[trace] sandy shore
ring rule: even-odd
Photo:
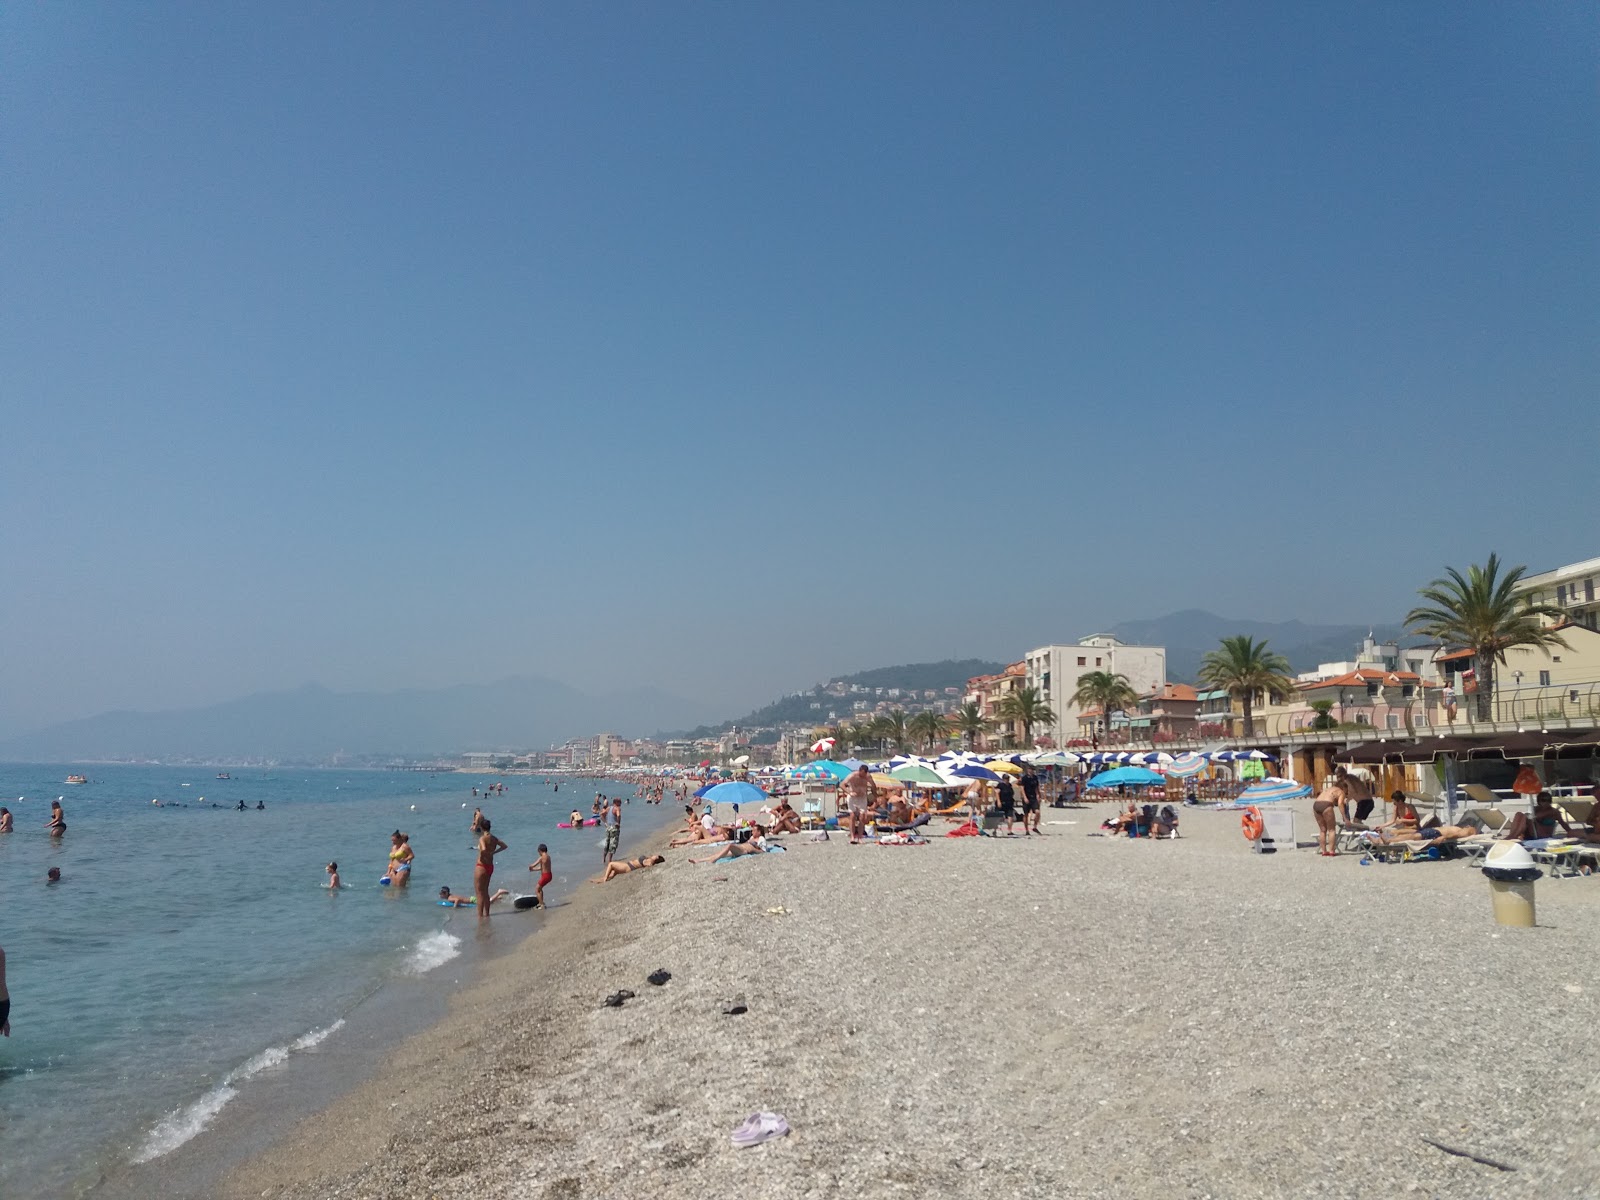
[[[1009,1197],[1588,1196],[1600,1189],[1600,1071],[1591,1040],[1600,1000],[1600,878],[1541,882],[1537,930],[1495,927],[1482,875],[1453,863],[1360,867],[1355,858],[1247,854],[1234,813],[1189,813],[1181,840],[1161,844],[1089,837],[1104,810],[1047,810],[1044,840],[943,840],[915,849],[790,841],[790,852],[714,866],[689,866],[677,850],[667,866],[580,893],[433,1029],[398,1046],[379,1076],[231,1175],[226,1198],[397,1197],[666,1197],[1005,1196]],[[733,1149],[729,1131],[762,1108],[784,1113],[794,1132],[754,1150]],[[1424,1137],[1515,1167],[1506,1172],[1427,1146]],[[600,1001],[623,986],[639,994],[619,1010]],[[750,1011],[723,1016],[720,1001],[738,995]],[[674,973],[663,989],[643,982],[657,966]]]

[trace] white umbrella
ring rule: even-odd
[[[836,739],[832,737],[825,737],[812,744],[810,748],[811,753],[818,755],[822,755],[827,753],[832,750],[836,743]]]

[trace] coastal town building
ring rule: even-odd
[[[1024,663],[1016,661],[999,673],[974,677],[968,680],[966,702],[977,704],[981,715],[990,728],[976,739],[975,750],[996,750],[1008,745],[1016,745],[1021,729],[1000,719],[999,711],[1004,699],[1026,685]]]
[[[1080,711],[1073,699],[1083,675],[1099,671],[1124,675],[1137,694],[1154,693],[1166,684],[1166,652],[1164,647],[1129,645],[1110,635],[1100,634],[1084,638],[1072,645],[1052,644],[1029,650],[1023,661],[1025,686],[1034,687],[1055,715],[1055,722],[1048,729],[1036,729],[1034,733],[1048,735],[1058,747],[1080,737]]]
[[[1546,604],[1564,610],[1569,621],[1593,631],[1600,631],[1600,594],[1596,593],[1600,580],[1600,558],[1592,558],[1534,575],[1524,576],[1519,589],[1534,603]]]

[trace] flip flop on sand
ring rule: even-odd
[[[657,969],[650,974],[646,978],[649,983],[655,986],[664,986],[672,977],[671,973],[664,969]]]
[[[749,1011],[743,997],[737,997],[732,1000],[722,1002],[721,1012],[725,1015],[742,1015]]]
[[[773,1112],[760,1112],[750,1116],[733,1131],[731,1139],[734,1146],[740,1148],[749,1148],[769,1140],[786,1135],[790,1128],[784,1117]]]

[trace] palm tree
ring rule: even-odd
[[[1033,726],[1040,724],[1052,724],[1056,718],[1054,712],[1044,701],[1038,689],[1030,686],[1024,686],[1004,696],[997,707],[996,712],[1001,719],[1022,728],[1024,744],[1031,746]]]
[[[959,707],[949,720],[953,731],[965,738],[968,750],[975,748],[978,739],[987,728],[987,722],[982,714],[980,705],[976,702],[966,702]]]
[[[874,723],[887,750],[890,746],[897,751],[903,750],[907,740],[908,726],[907,714],[903,710],[894,709]]]
[[[1201,682],[1209,687],[1224,690],[1242,703],[1245,737],[1253,736],[1253,709],[1257,692],[1281,698],[1294,690],[1294,682],[1287,676],[1290,666],[1285,656],[1269,650],[1266,639],[1258,642],[1245,634],[1221,638],[1220,649],[1208,652],[1204,657],[1198,674]]]
[[[923,710],[913,715],[907,723],[907,730],[925,750],[931,750],[935,741],[946,733],[946,724],[944,718],[932,710]]]
[[[1111,726],[1111,714],[1115,711],[1125,711],[1138,705],[1139,696],[1125,675],[1106,671],[1093,671],[1080,676],[1072,700],[1082,711],[1098,707],[1103,714],[1105,731],[1109,733]]]
[[[1496,665],[1506,663],[1506,651],[1514,647],[1567,648],[1567,644],[1558,631],[1543,622],[1564,620],[1565,614],[1554,606],[1533,602],[1517,594],[1516,586],[1526,571],[1525,565],[1512,568],[1501,578],[1499,557],[1492,552],[1484,566],[1471,565],[1465,578],[1453,567],[1418,593],[1429,604],[1412,609],[1405,617],[1406,624],[1425,636],[1472,649],[1474,656],[1477,720],[1491,720]]]

